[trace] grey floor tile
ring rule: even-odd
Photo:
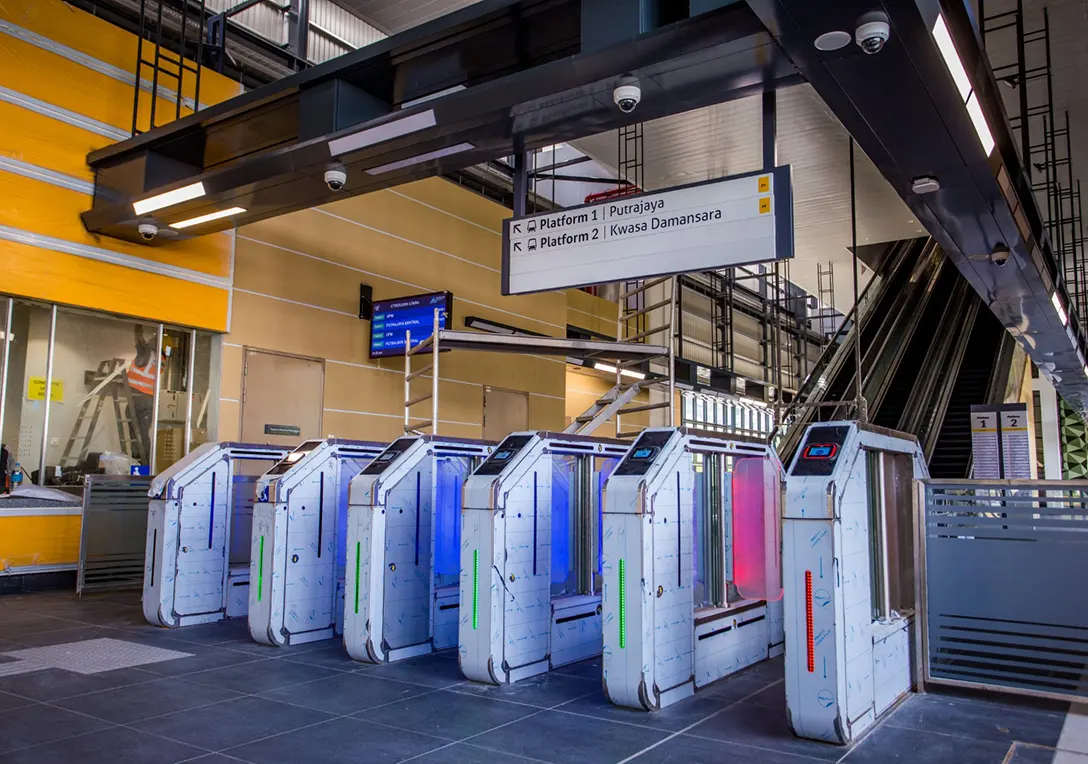
[[[97,732],[57,741],[1,756],[0,764],[41,764],[45,762],[78,762],[82,764],[175,764],[201,755],[201,749],[149,735],[123,727],[112,727]]]
[[[354,716],[366,721],[440,737],[453,741],[463,740],[468,737],[528,716],[536,712],[532,707],[485,698],[452,693],[447,691],[435,691],[402,701],[393,702],[371,711],[362,711]]]
[[[472,738],[470,742],[474,745],[502,753],[539,758],[546,756],[546,760],[558,764],[574,761],[578,764],[613,763],[637,753],[668,736],[665,732],[550,711],[543,712]]]
[[[768,687],[752,695],[745,698],[742,702],[771,709],[775,709],[785,713],[786,706],[785,681],[783,680],[774,683]]]
[[[577,698],[599,692],[600,682],[552,673],[547,673],[508,685],[494,685],[471,682],[465,682],[449,689],[456,692],[523,703],[542,708],[550,708]]]
[[[374,676],[410,682],[436,688],[446,687],[468,681],[461,672],[455,651],[442,652],[373,667],[371,671]]]
[[[133,727],[154,734],[214,751],[219,751],[332,718],[328,714],[256,697],[244,697],[222,703],[172,714],[134,723]]]
[[[678,731],[705,719],[711,714],[727,706],[731,702],[699,694],[656,712],[632,709],[615,705],[608,698],[602,689],[590,695],[557,706],[554,710],[567,713],[582,715],[661,730]]]
[[[375,725],[351,718],[341,718],[272,737],[227,751],[229,755],[260,764],[293,764],[310,761],[326,764],[390,764],[422,754],[447,744],[445,740]]]
[[[935,694],[910,696],[885,722],[892,726],[937,732],[1005,743],[1006,747],[1017,741],[1053,747],[1057,744],[1064,721],[1060,715],[1031,708],[962,698],[951,698]]]
[[[264,660],[255,655],[214,647],[195,647],[181,643],[173,643],[155,642],[151,644],[169,649],[179,649],[178,645],[188,651],[193,653],[192,657],[173,659],[143,666],[144,670],[162,676],[181,676],[219,668],[244,664],[254,664]],[[257,670],[257,665],[251,665],[252,670]]]
[[[310,682],[279,688],[262,693],[262,697],[281,701],[338,715],[347,715],[387,703],[404,700],[431,691],[428,687],[372,677],[368,672],[355,673],[340,673]]]
[[[736,744],[691,737],[681,734],[637,756],[633,761],[637,764],[732,764],[814,764],[823,760],[789,753],[757,748]]]
[[[888,764],[892,763],[945,764],[1002,764],[1011,747],[1009,743],[946,735],[892,726],[885,724],[870,732],[845,758],[842,764]]]
[[[597,681],[601,681],[603,674],[602,658],[598,656],[594,658],[560,667],[553,669],[553,673]]]
[[[1059,750],[1055,752],[1052,764],[1088,764],[1088,755],[1063,750]]]
[[[326,645],[311,650],[299,651],[293,651],[283,656],[283,660],[309,665],[319,666],[344,671],[355,671],[373,667],[372,665],[355,661],[348,654],[342,642],[338,641],[334,644]]]
[[[838,759],[844,753],[841,748],[817,742],[794,737],[788,728],[786,714],[750,704],[736,703],[687,731],[689,735],[736,743],[786,753],[791,753],[831,761]]]
[[[1014,743],[1011,757],[1006,760],[1005,764],[1051,764],[1055,759],[1055,750],[1048,748],[1018,743]]]
[[[530,764],[547,760],[515,756],[511,754],[505,753],[499,758],[494,751],[474,746],[468,743],[458,743],[443,747],[419,757],[414,761],[423,764],[500,764]]]
[[[48,669],[0,678],[0,691],[42,701],[52,701],[73,697],[77,695],[125,686],[133,685],[156,680],[157,676],[139,668],[126,668],[94,674],[79,674],[59,669]]]
[[[115,630],[105,627],[83,625],[71,622],[72,627],[58,630],[38,632],[21,636],[16,639],[24,648],[35,647],[43,647],[104,638],[122,639],[124,635]]]
[[[51,706],[37,704],[5,711],[0,717],[0,752],[8,751],[49,742],[63,738],[87,733],[111,726],[100,720],[94,719]]]
[[[327,668],[306,665],[280,660],[268,660],[255,663],[245,663],[223,667],[186,675],[187,680],[226,688],[242,692],[255,694],[274,689],[336,675],[338,672]]]
[[[238,764],[242,760],[219,753],[213,753],[186,760],[184,764]]]
[[[55,702],[56,704],[70,710],[119,724],[124,724],[213,704],[240,697],[236,692],[216,687],[171,679],[163,680],[83,695]]]
[[[1067,751],[1088,755],[1088,707],[1079,703],[1073,705],[1064,717],[1062,730],[1057,747]]]
[[[35,701],[5,692],[0,692],[0,712],[34,703]]]
[[[3,639],[20,644],[33,635],[82,627],[79,623],[60,618],[36,614],[26,618],[9,623],[5,620],[3,630]]]

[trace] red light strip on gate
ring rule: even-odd
[[[805,572],[805,600],[806,622],[807,658],[807,668],[809,673],[814,673],[815,667],[814,644],[813,596],[812,579],[812,573],[810,569]]]

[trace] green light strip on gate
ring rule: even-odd
[[[264,557],[263,553],[264,547],[264,537],[263,534],[260,538],[260,546],[258,572],[258,593],[257,600],[261,602],[263,591],[263,565]]]
[[[625,585],[625,560],[621,558],[619,561],[619,647],[624,650],[626,646],[626,618]]]
[[[356,559],[356,576],[355,583],[356,585],[354,601],[354,611],[357,615],[359,611],[360,574],[361,562],[361,542],[357,542]]]
[[[472,627],[475,631],[478,627],[478,613],[479,575],[479,552],[476,548],[473,553],[473,600],[472,623]]]

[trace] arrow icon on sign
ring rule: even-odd
[[[513,245],[513,251],[517,252],[522,250],[521,249],[521,242],[514,242]]]
[[[521,231],[521,224],[519,223],[514,223],[512,227],[512,233],[515,234],[519,234]]]

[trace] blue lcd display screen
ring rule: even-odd
[[[374,302],[371,326],[370,359],[404,355],[407,332],[411,332],[411,343],[413,347],[430,337],[433,333],[435,311],[439,311],[439,328],[444,329],[452,326],[452,294],[448,292],[439,292]]]
[[[637,448],[632,454],[631,459],[648,459],[655,453],[655,449],[651,448]]]
[[[809,445],[805,450],[803,456],[808,459],[829,459],[833,457],[837,450],[837,446],[833,444],[820,444],[816,445]]]

